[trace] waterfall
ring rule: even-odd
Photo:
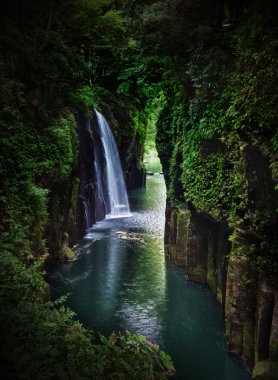
[[[97,145],[97,141],[95,139],[94,147],[95,153],[94,164],[96,176],[96,195],[95,193],[96,204],[102,204],[105,209],[105,219],[130,216],[130,211],[124,178],[119,155],[113,134],[106,120],[102,114],[95,110],[97,122],[98,131],[100,138],[102,149]],[[100,150],[104,153],[105,169],[101,163]]]

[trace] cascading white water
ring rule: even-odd
[[[122,169],[118,151],[113,134],[106,120],[102,114],[95,110],[96,113],[99,131],[105,156],[106,166],[106,178],[108,198],[109,202],[106,212],[106,218],[113,218],[131,216],[130,211],[126,188]],[[95,162],[96,175],[99,183],[100,183],[100,173],[96,160]],[[102,190],[98,185],[98,191]]]

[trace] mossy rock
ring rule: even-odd
[[[223,297],[222,290],[219,288],[217,288],[217,300],[220,305],[224,304],[223,303]]]
[[[269,372],[268,376],[269,375],[271,380],[277,380],[278,376],[278,361],[273,362],[271,361],[270,360]]]
[[[252,374],[252,378],[255,380],[276,380],[272,377],[270,377],[268,376],[269,372],[269,360],[263,360],[265,361],[260,361],[256,363]],[[277,377],[276,378],[277,380]]]
[[[252,375],[252,379],[257,380],[277,380],[278,368],[278,362],[270,362],[267,358],[267,360],[257,362],[255,365]]]
[[[170,244],[169,247],[169,254],[171,259],[174,260],[177,258],[177,254],[176,245]]]
[[[255,334],[254,333],[254,327],[252,323],[248,321],[245,321],[244,325],[243,336],[243,355],[250,360],[254,361],[254,338]]]
[[[199,265],[192,269],[188,270],[188,272],[189,280],[198,282],[202,283],[206,283],[207,281],[207,272],[205,267],[201,265]]]
[[[68,247],[66,249],[65,247],[63,254],[64,252],[64,256],[66,260],[67,261],[74,261],[78,259],[77,255],[73,250]]]

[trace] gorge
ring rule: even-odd
[[[80,255],[78,262],[52,267],[47,274],[47,281],[51,286],[52,296],[55,300],[66,293],[71,293],[67,305],[74,311],[85,326],[108,335],[115,331],[123,331],[127,329],[131,332],[144,335],[171,355],[177,372],[172,379],[196,379],[200,380],[227,379],[247,380],[251,378],[247,367],[227,354],[225,340],[223,315],[220,308],[210,294],[207,288],[187,281],[183,271],[172,265],[165,259],[163,237],[164,232],[165,188],[163,177],[157,173],[147,178],[146,189],[137,189],[129,192],[132,216],[128,218],[107,219],[97,223],[79,244]],[[148,162],[148,169],[152,169],[152,162]]]
[[[277,58],[278,24],[275,0],[185,0],[145,0],[135,1],[113,0],[27,1],[13,0],[0,5],[0,272],[1,327],[0,352],[1,375],[6,379],[141,379],[156,379],[174,376],[186,380],[234,379],[278,380],[277,145],[277,91],[278,85]],[[146,166],[156,148],[163,168],[152,170]],[[176,375],[170,358],[162,350],[171,355],[176,367]],[[98,330],[91,334],[87,327]]]

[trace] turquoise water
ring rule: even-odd
[[[47,273],[47,279],[51,285],[52,295],[54,299],[66,293],[71,293],[67,304],[77,313],[78,318],[87,326],[104,334],[128,329],[132,332],[143,334],[158,344],[172,356],[177,372],[174,378],[182,380],[246,380],[251,378],[245,366],[240,362],[234,360],[225,352],[224,320],[220,309],[207,288],[187,281],[184,271],[172,265],[165,259],[163,245],[165,197],[165,187],[162,175],[148,176],[146,189],[133,191],[129,195],[132,216],[128,218],[109,220],[98,223],[81,243],[81,256],[78,261],[58,266]]]

